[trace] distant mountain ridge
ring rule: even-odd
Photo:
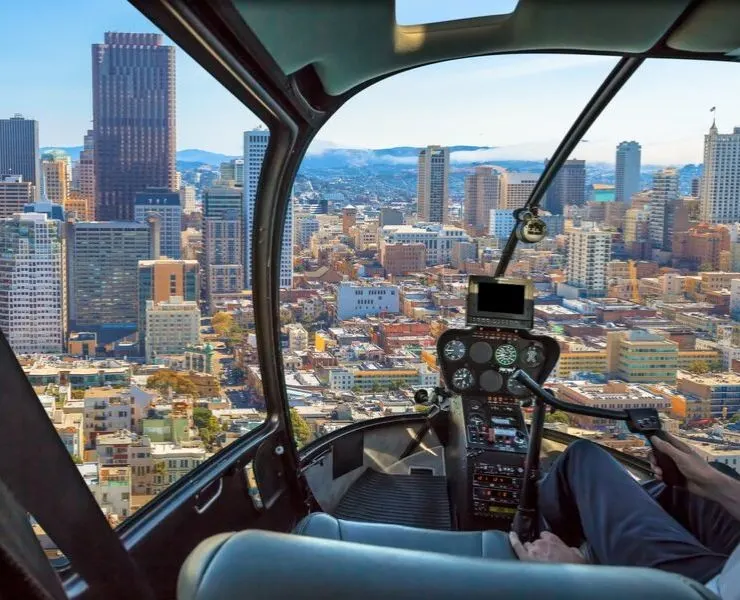
[[[310,149],[304,160],[307,166],[324,167],[347,164],[358,166],[364,164],[380,163],[384,162],[391,163],[395,162],[399,159],[416,159],[421,148],[417,147],[403,146],[378,149],[357,149],[318,145],[318,150]],[[184,149],[176,151],[176,162],[218,166],[223,162],[241,157],[198,149]],[[69,155],[72,160],[78,160],[82,146],[47,146],[39,149],[42,154],[51,150],[60,150]],[[486,146],[478,146],[458,145],[449,147],[451,154],[457,152],[471,152],[493,148]]]
[[[370,167],[385,169],[397,167],[404,168],[411,168],[415,166],[421,147],[403,146],[375,149],[345,148],[318,139],[308,151],[301,165],[301,171],[348,169]],[[456,145],[449,146],[452,168],[481,164],[495,164],[511,170],[541,172],[544,167],[544,161],[508,159],[504,157],[492,157],[490,153],[503,154],[506,149],[492,146]],[[192,148],[176,151],[177,168],[181,170],[193,169],[203,165],[218,167],[222,162],[241,157]],[[40,148],[42,154],[52,149],[65,151],[74,161],[78,159],[83,146],[48,146]],[[680,168],[681,179],[697,176],[701,171],[700,165],[685,165]],[[597,161],[587,162],[587,169],[597,171],[613,171],[613,164]],[[642,171],[645,179],[662,166],[643,164]],[[596,176],[603,179],[603,173]]]
[[[202,164],[217,166],[222,162],[230,160],[239,157],[197,149],[184,149],[176,152],[176,161],[179,162]],[[69,155],[72,160],[77,160],[84,146],[48,146],[40,148],[40,153],[43,154],[51,150],[60,150]]]

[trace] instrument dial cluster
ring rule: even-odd
[[[465,330],[447,330],[438,340],[438,358],[447,387],[464,396],[504,395],[516,399],[522,399],[531,395],[524,386],[510,377],[517,369],[523,369],[537,380],[543,382],[547,377],[557,361],[559,350],[557,343],[549,337],[531,335],[522,332],[506,330],[469,329]]]

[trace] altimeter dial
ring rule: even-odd
[[[460,368],[453,373],[452,380],[452,384],[454,388],[460,391],[464,391],[470,389],[474,383],[474,377],[471,371],[466,368]]]

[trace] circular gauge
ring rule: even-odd
[[[482,427],[485,423],[484,419],[479,415],[477,414],[471,414],[468,421],[469,425],[478,428]]]
[[[508,392],[514,396],[519,397],[525,396],[529,394],[529,390],[519,382],[513,378],[509,378],[506,387]]]
[[[458,390],[462,391],[472,388],[474,381],[474,377],[471,371],[466,368],[460,368],[453,373],[452,380],[452,385]]]
[[[541,347],[535,344],[531,344],[521,351],[519,355],[520,364],[527,368],[534,368],[539,366],[544,361],[544,354]]]
[[[444,346],[443,353],[444,357],[452,361],[457,361],[463,358],[465,355],[466,348],[464,343],[459,340],[451,340]]]
[[[485,391],[493,393],[501,389],[503,382],[503,378],[499,372],[492,369],[489,369],[481,374],[479,384]]]
[[[476,401],[472,401],[469,406],[470,410],[473,411],[477,411],[481,409],[481,405],[480,403]]]
[[[493,349],[489,343],[482,341],[477,341],[470,348],[470,356],[473,361],[477,363],[488,363],[491,359],[493,355]]]
[[[518,353],[516,347],[511,344],[504,344],[497,347],[495,351],[495,359],[500,366],[506,367],[511,366],[516,362]]]

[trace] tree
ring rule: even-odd
[[[221,337],[227,334],[234,326],[234,319],[231,314],[224,312],[218,312],[212,316],[212,326],[217,335]]]
[[[227,343],[232,346],[239,344],[243,342],[245,332],[238,324],[234,324],[225,334]]]
[[[311,436],[311,431],[310,427],[304,418],[299,415],[295,408],[290,408],[290,416],[293,433],[298,447],[305,445]]]
[[[699,267],[699,272],[713,271],[714,270],[714,266],[712,263],[708,262],[703,262]]]
[[[545,417],[545,422],[552,423],[558,423],[569,424],[570,422],[569,418],[567,414],[561,411],[554,411],[556,412],[548,413]]]
[[[198,430],[201,438],[205,444],[210,445],[213,441],[216,435],[221,431],[221,427],[217,419],[208,408],[200,407],[193,408],[193,423]]]
[[[688,369],[691,373],[698,374],[702,374],[710,372],[710,366],[706,361],[700,360],[696,360],[689,365]]]
[[[739,421],[740,421],[740,412],[738,412],[734,414],[729,420],[731,423],[735,423]]]
[[[81,464],[83,463],[82,458],[78,455],[72,455],[72,459],[75,464]]]
[[[72,399],[84,399],[85,395],[85,394],[84,390],[72,390],[71,395]]]
[[[165,396],[171,390],[180,395],[185,395],[193,397],[197,396],[197,388],[187,375],[168,369],[163,369],[148,377],[146,384],[146,388],[156,390]]]

